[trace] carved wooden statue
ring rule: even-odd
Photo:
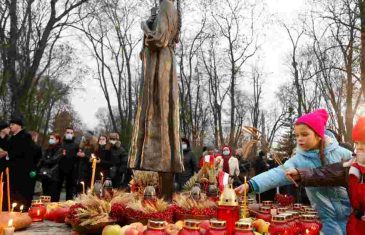
[[[157,14],[155,8],[151,12],[151,17],[146,21],[141,23],[144,34],[144,46],[141,54],[141,58],[143,62],[143,78],[135,120],[135,124],[133,132],[128,167],[134,169],[147,170],[168,173],[178,173],[183,171],[183,163],[180,149],[179,118],[179,99],[178,84],[176,75],[175,46],[178,41],[179,29],[179,16],[173,0],[162,0]]]

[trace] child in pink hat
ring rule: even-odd
[[[274,188],[290,184],[293,182],[285,176],[285,170],[297,168],[316,168],[326,164],[330,164],[348,160],[352,158],[352,153],[348,150],[340,146],[335,138],[325,134],[325,129],[328,117],[327,111],[323,109],[319,109],[302,116],[297,120],[294,127],[297,144],[295,155],[288,159],[283,165],[257,175],[249,180],[248,184],[236,188],[237,192],[242,193],[245,189],[261,193]],[[342,187],[305,187],[307,195],[312,205],[318,212],[323,225],[322,232],[325,234],[331,234],[342,235],[346,234],[346,227],[347,219],[351,212],[351,208],[346,188]]]

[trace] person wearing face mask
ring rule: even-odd
[[[67,127],[64,135],[63,142],[61,146],[62,155],[59,161],[59,178],[57,190],[58,190],[58,195],[60,195],[62,187],[64,182],[66,182],[66,200],[72,200],[75,193],[76,182],[74,179],[76,178],[75,169],[76,159],[76,155],[78,151],[78,146],[75,142],[74,131],[72,127]]]
[[[95,153],[96,148],[98,143],[98,139],[97,138],[92,131],[88,130],[89,131],[84,132],[84,134],[77,153],[76,156],[76,165],[75,169],[76,171],[75,176],[76,174],[75,180],[76,178],[77,191],[78,193],[82,192],[82,187],[80,183],[84,181],[85,185],[90,185],[91,179],[91,178],[92,154]],[[97,158],[97,166],[100,165],[100,159]],[[96,177],[98,177],[97,174]]]
[[[111,157],[111,165],[109,169],[109,176],[112,180],[113,187],[116,187],[127,188],[130,180],[131,180],[132,171],[128,168],[127,167],[128,159],[128,155],[126,151],[119,140],[119,134],[117,133],[111,133],[109,134],[109,138]]]
[[[104,177],[110,177],[109,172],[109,170],[112,165],[111,159],[110,144],[107,140],[107,136],[105,135],[100,135],[98,140],[98,144],[97,145],[94,153],[97,158],[98,162],[100,163],[96,165],[96,178],[97,178],[101,177],[100,173],[102,173]]]
[[[183,187],[188,180],[195,174],[193,173],[197,173],[199,168],[199,162],[197,158],[191,150],[189,140],[185,138],[181,138],[181,148],[183,152],[183,156],[184,170],[182,173],[177,173],[175,177],[175,178],[177,185],[177,190],[180,191],[184,188]]]
[[[216,157],[216,161],[218,165],[218,171],[220,171],[220,177],[218,177],[218,182],[220,178],[221,179],[219,183],[221,189],[225,186],[221,184],[225,184],[228,182],[226,181],[223,182],[224,175],[223,172],[229,175],[229,179],[230,177],[233,181],[234,186],[242,184],[239,178],[240,171],[239,166],[239,162],[237,158],[231,155],[233,154],[232,150],[230,146],[226,145],[222,147],[222,156],[220,156]]]
[[[60,195],[58,192],[58,182],[60,181],[59,162],[62,157],[61,140],[61,136],[57,133],[52,133],[49,138],[48,145],[42,157],[41,161],[39,165],[39,172],[38,174],[42,182],[42,187],[43,195],[47,195],[51,196],[52,202],[58,202]]]

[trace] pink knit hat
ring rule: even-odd
[[[319,109],[304,115],[299,118],[298,119],[295,124],[304,124],[308,126],[317,134],[322,138],[324,137],[325,129],[326,124],[328,119],[328,114],[326,110],[324,109]]]

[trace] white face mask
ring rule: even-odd
[[[114,145],[118,142],[115,140],[110,140],[110,142],[113,146]]]
[[[56,143],[55,139],[49,139],[49,144],[52,145]]]
[[[99,145],[106,145],[106,140],[100,140],[99,143]]]
[[[223,155],[227,156],[231,153],[230,152],[229,150],[225,150],[221,153],[223,153]]]
[[[73,136],[73,134],[66,133],[65,136],[66,139],[68,140],[72,140]]]
[[[181,144],[182,150],[186,150],[187,148],[187,144],[183,143],[182,146]]]

